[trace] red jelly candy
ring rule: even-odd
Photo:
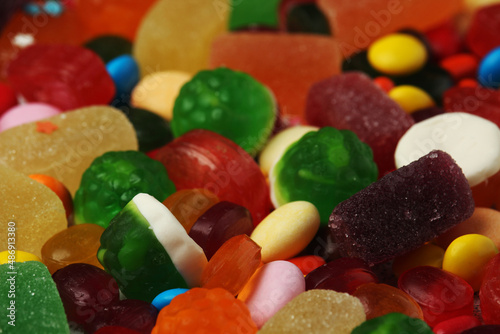
[[[497,19],[500,15],[500,4],[497,4],[483,7],[476,11],[470,24],[466,38],[467,46],[477,55],[482,58],[490,51],[494,48],[500,45],[500,36],[498,32],[500,29],[500,20]]]
[[[435,267],[427,266],[420,266],[411,269],[402,274],[398,281],[399,288],[411,296],[420,306],[423,312],[425,321],[432,327],[445,320],[451,319],[463,315],[473,316],[474,291],[471,286],[463,279],[455,275]]]
[[[255,161],[240,147],[230,140],[211,131],[199,129],[188,132],[161,148],[154,158],[163,163],[167,170],[169,177],[174,183],[177,190],[200,188],[204,188],[212,192],[222,201],[229,201],[247,208],[250,212],[255,227],[270,211],[269,189],[264,176]]]
[[[489,261],[485,268],[484,275],[479,294],[483,319],[486,324],[493,324],[500,325],[500,254],[497,254],[494,258]]]
[[[0,116],[6,111],[17,104],[17,100],[16,95],[12,88],[9,86],[0,82]]]
[[[115,86],[102,61],[95,53],[82,47],[66,45],[49,45],[35,44],[20,51],[16,59],[12,61],[8,69],[8,79],[12,86],[16,90],[29,102],[44,102],[64,110],[70,110],[86,106],[108,104],[115,95]]]
[[[94,333],[95,334],[140,334],[140,332],[130,329],[120,326],[107,326],[101,328]]]
[[[433,331],[436,334],[461,334],[465,330],[481,325],[481,322],[475,316],[465,315],[446,320],[434,326]]]

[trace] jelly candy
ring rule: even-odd
[[[479,9],[474,13],[466,34],[466,43],[470,50],[480,57],[484,57],[487,53],[500,44],[500,40],[497,34],[494,33],[500,26],[497,16],[500,12],[500,4],[493,4]]]
[[[461,334],[466,330],[481,325],[480,321],[477,317],[473,316],[464,315],[443,321],[433,327],[433,332],[436,334]]]
[[[352,130],[360,139],[371,147],[375,161],[381,177],[394,169],[393,156],[398,140],[414,122],[410,116],[394,101],[376,85],[365,74],[357,73],[346,73],[315,83],[309,91],[306,110],[306,118],[310,124],[322,127],[331,126],[340,129]]]
[[[2,199],[0,203],[0,219],[4,227],[0,233],[0,250],[8,250],[9,244],[17,249],[29,252],[41,257],[41,249],[44,243],[53,235],[63,230],[67,227],[67,223],[65,211],[61,201],[54,192],[47,187],[30,178],[0,164],[0,192]]]
[[[353,132],[329,127],[323,127],[319,131],[306,133],[302,138],[290,146],[270,173],[271,195],[273,204],[277,207],[293,201],[301,200],[310,202],[315,205],[319,212],[322,224],[326,224],[333,208],[339,203],[370,184],[377,179],[377,168],[373,160],[371,149],[356,136]]]
[[[221,288],[208,289],[200,288],[195,288],[174,298],[170,304],[162,309],[157,320],[156,325],[153,329],[152,334],[187,333],[192,333],[201,327],[208,333],[245,333],[252,334],[257,333],[257,328],[253,322],[245,305],[225,290]]]
[[[498,253],[494,258],[489,261],[484,270],[484,274],[479,294],[482,314],[483,319],[486,324],[493,324],[500,325],[500,309],[499,305],[500,297],[500,281],[499,277],[500,271],[500,256]]]
[[[61,112],[60,110],[52,106],[45,103],[28,103],[26,104],[18,105],[6,111],[0,118],[0,132],[16,126],[45,119],[60,114]]]
[[[113,217],[137,194],[143,192],[147,193],[162,201],[175,191],[175,187],[161,164],[142,153],[135,151],[119,151],[115,152],[107,152],[93,161],[91,166],[83,174],[80,186],[75,195],[74,201],[75,207],[75,220],[77,224],[88,223],[97,224],[106,228]]]
[[[296,265],[301,271],[304,275],[308,275],[309,273],[325,264],[325,260],[322,257],[314,255],[304,255],[306,256],[301,256],[286,260]]]
[[[372,319],[363,323],[352,331],[352,334],[371,334],[375,333],[379,334],[408,333],[433,334],[433,332],[423,320],[412,318],[404,314],[398,313],[391,313],[383,316]]]
[[[174,105],[173,116],[171,124],[174,135],[178,137],[191,130],[199,128],[210,130],[230,139],[247,151],[250,155],[254,156],[260,151],[270,135],[276,117],[275,101],[269,89],[245,73],[231,70],[227,68],[220,68],[210,71],[200,71],[188,82],[182,87]]]
[[[247,208],[251,214],[255,226],[270,212],[269,190],[266,181],[257,164],[243,149],[228,139],[210,131],[201,129],[191,131],[171,142],[160,149],[155,158],[164,164],[167,170],[169,177],[174,183],[178,190],[198,188],[203,188],[212,192],[222,201],[229,201]]]
[[[275,314],[262,328],[259,332],[263,334],[270,333],[324,333],[328,332],[342,334],[350,334],[353,329],[366,320],[363,307],[358,299],[347,294],[326,290],[312,290],[300,294]]]
[[[48,45],[36,44],[22,50],[10,64],[8,72],[8,79],[14,89],[20,93],[29,102],[44,102],[64,110],[70,110],[87,106],[105,104],[111,101],[115,93],[115,87],[113,82],[100,58],[91,51],[81,47],[66,45]]]
[[[259,25],[269,27],[278,27],[278,9],[280,4],[280,0],[231,0],[230,14],[229,19],[229,28],[232,30],[236,30],[248,27],[248,26]],[[223,7],[219,4],[221,11]]]
[[[330,219],[329,228],[343,256],[358,257],[373,263],[382,262],[417,248],[472,215],[474,204],[468,183],[460,168],[449,155],[441,151],[433,151],[420,159],[389,174],[341,203],[334,209]]]
[[[96,106],[63,113],[45,120],[58,128],[50,134],[38,132],[36,123],[25,124],[0,133],[0,163],[26,174],[43,174],[51,176],[62,182],[73,195],[78,189],[83,172],[88,168],[94,159],[108,151],[131,150],[137,150],[137,141],[133,127],[122,112],[111,107],[103,106]]]
[[[203,272],[201,280],[201,287],[209,289],[219,287],[224,289],[236,296],[241,290],[261,264],[261,247],[244,234],[230,238],[223,244],[209,261]]]
[[[0,290],[4,292],[0,295],[0,306],[3,310],[4,318],[0,329],[6,333],[29,333],[52,334],[54,333],[69,334],[69,329],[63,305],[55,284],[50,275],[45,265],[37,261],[29,261],[25,262],[20,262],[8,263],[0,265]]]
[[[257,80],[270,88],[275,95],[283,115],[295,115],[304,121],[304,115],[307,93],[311,85],[315,82],[340,73],[340,63],[341,59],[335,41],[331,38],[309,34],[245,33],[243,32],[223,35],[215,39],[211,49],[210,64],[212,68],[223,66],[250,74]]]
[[[207,262],[206,258],[202,250],[187,234],[185,230],[167,208],[153,197],[146,194],[138,194],[114,217],[101,237],[101,246],[98,252],[98,259],[103,266],[116,280],[121,290],[127,298],[139,299],[150,302],[161,292],[173,288],[185,288],[199,285],[202,272]]]
[[[423,312],[425,320],[429,326],[433,326],[445,320],[453,318],[462,315],[472,315],[473,309],[473,289],[468,283],[459,277],[453,274],[437,268],[428,266],[420,266],[407,271],[400,276],[398,282],[398,287],[412,297],[420,306]]]
[[[51,274],[64,267],[73,263],[87,263],[102,268],[97,259],[97,252],[100,245],[100,238],[105,229],[95,224],[82,224],[70,227],[52,236],[43,246],[41,250],[43,262],[48,268]]]
[[[175,289],[170,289],[163,292],[159,294],[153,299],[152,304],[152,305],[156,307],[158,311],[160,311],[166,306],[170,304],[173,299],[174,298],[179,295],[188,291],[189,291],[189,289],[177,288]]]
[[[107,63],[112,60],[118,57],[123,55],[127,55],[132,53],[132,44],[130,40],[121,36],[115,35],[102,35],[94,38],[85,42],[84,47],[91,50],[95,53],[101,58],[104,63]]]
[[[53,274],[53,278],[63,302],[67,318],[70,323],[75,323],[88,331],[97,314],[102,311],[107,307],[119,301],[119,291],[115,280],[107,272],[90,264],[78,263],[67,265]]]
[[[93,334],[140,334],[140,332],[127,328],[120,326],[105,326],[100,328]]]
[[[227,28],[229,12],[229,0],[218,0],[214,2],[202,0],[159,0],[143,19],[137,33],[134,45],[133,53],[140,65],[142,75],[154,72],[169,70],[177,70],[194,73],[207,67],[210,47],[215,36],[224,32]]]
[[[45,185],[51,189],[59,198],[62,202],[66,213],[66,217],[69,223],[72,221],[73,209],[73,200],[71,195],[66,187],[59,181],[54,178],[47,175],[39,174],[32,174],[27,176],[40,183]]]
[[[9,85],[0,82],[0,116],[6,111],[13,107],[17,104],[17,97],[15,92]]]

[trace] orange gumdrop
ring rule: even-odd
[[[397,288],[385,284],[373,283],[367,283],[358,287],[352,295],[359,298],[364,307],[367,320],[382,316],[386,314],[397,312],[405,314],[413,318],[418,318],[423,320],[423,313],[419,305],[408,294]]]
[[[43,245],[41,250],[42,260],[52,274],[59,269],[74,263],[84,263],[93,265],[103,269],[97,258],[97,252],[100,246],[100,238],[105,229],[97,224],[79,224],[68,228],[54,235]]]
[[[223,288],[231,293],[235,296],[240,292],[261,264],[261,247],[258,245],[246,235],[241,235],[235,236],[225,242],[212,257],[203,271],[201,280],[203,288]]]
[[[308,256],[304,256],[293,258],[286,261],[288,261],[294,264],[301,270],[304,275],[306,275],[315,269],[325,264],[325,260],[321,257],[313,255],[306,255]]]
[[[186,189],[175,192],[162,202],[165,205],[184,227],[188,234],[191,228],[201,215],[214,205],[220,201],[216,195],[205,189]]]
[[[249,333],[247,334],[257,333],[258,330],[250,315],[249,310],[243,302],[234,298],[228,291],[220,288],[211,289],[199,288],[195,288],[175,297],[170,304],[162,309],[159,313],[155,327],[153,329],[152,334],[168,334],[172,333],[179,334],[188,334],[195,333],[202,329],[204,333]]]
[[[55,192],[57,196],[61,199],[66,213],[66,218],[70,219],[69,218],[73,213],[73,200],[71,195],[69,191],[62,182],[50,176],[42,174],[32,174],[28,176],[34,180],[45,185]]]

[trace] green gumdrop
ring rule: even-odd
[[[290,146],[275,166],[271,174],[272,194],[275,204],[282,205],[294,201],[302,200],[311,202],[317,207],[323,225],[327,225],[331,213],[335,206],[375,181],[379,172],[373,158],[373,154],[371,148],[360,140],[354,133],[348,130],[340,130],[330,127],[324,127],[318,131],[305,134],[302,138]]]
[[[278,27],[278,13],[279,5],[282,0],[232,0],[231,7],[231,13],[229,21],[229,26],[230,30],[236,30],[254,25],[260,25],[268,27]]]
[[[261,150],[272,132],[276,116],[274,97],[266,87],[247,74],[225,68],[219,68],[214,70],[201,71],[182,87],[174,105],[173,114],[171,125],[174,135],[178,137],[193,129],[203,129],[210,130],[232,140],[250,154],[255,155]]]
[[[169,178],[165,168],[161,163],[148,157],[143,153],[135,151],[118,151],[116,152],[108,152],[95,159],[91,165],[83,174],[80,186],[75,194],[74,201],[75,220],[77,224],[88,223],[94,223],[106,228],[113,217],[138,193],[147,193],[162,201],[176,191],[175,186]]]
[[[431,329],[423,320],[409,317],[409,316],[399,313],[392,313],[366,321],[354,329],[351,334],[382,334],[405,333],[432,334],[434,333]]]

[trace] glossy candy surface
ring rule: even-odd
[[[434,334],[460,334],[466,330],[481,325],[480,321],[477,317],[468,315],[464,315],[446,320],[440,323],[433,327]]]
[[[42,120],[60,114],[61,112],[59,109],[45,103],[26,103],[28,104],[19,105],[9,109],[0,117],[0,131],[4,131],[10,128],[20,125],[28,123]]]
[[[365,322],[353,330],[351,334],[370,334],[374,333],[381,334],[391,334],[405,331],[409,333],[429,334],[433,334],[433,332],[425,322],[419,319],[412,318],[406,315],[399,313],[391,313],[389,314],[375,318]]]
[[[499,277],[500,273],[500,256],[498,253],[494,258],[489,261],[485,269],[482,283],[479,294],[481,303],[481,307],[483,319],[486,324],[491,324],[500,325],[500,281]]]

